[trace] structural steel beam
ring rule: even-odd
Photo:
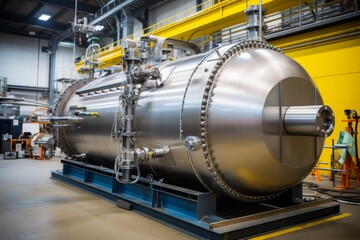
[[[44,5],[45,4],[38,4],[28,15],[29,18],[33,17]]]
[[[137,16],[136,19],[140,22],[142,23],[143,27],[144,28],[148,27],[149,23],[148,25],[148,20],[140,16]]]
[[[246,17],[244,12],[248,6],[259,3],[259,0],[241,0],[243,1],[235,0],[224,0],[210,7],[200,11],[188,17],[163,26],[153,30],[152,25],[147,29],[150,31],[145,34],[156,35],[167,38],[173,38],[187,40],[194,38],[211,34],[224,28],[232,26],[241,23],[246,22]],[[101,67],[108,67],[115,64],[118,64],[123,53],[118,43],[113,47],[109,45],[101,49],[99,56],[102,63]],[[271,0],[262,0],[263,8],[267,9],[267,13],[273,13],[291,8],[291,7],[298,6],[299,2],[298,0],[281,1]],[[78,72],[84,64],[83,60],[75,64]]]
[[[135,0],[128,0],[118,5],[111,5],[114,3],[110,3],[105,5],[99,10],[95,13],[94,17],[89,24],[90,25],[94,25],[104,20],[110,16],[117,13],[117,12],[133,2]],[[73,32],[71,27],[70,27],[59,36],[51,40],[53,42],[49,45],[55,45],[60,41],[70,36]],[[115,1],[114,4],[116,3]]]
[[[133,10],[133,15],[136,17],[140,15],[141,15],[142,12],[161,1],[162,0],[147,0],[149,1],[145,1],[147,2],[139,8],[137,8],[134,12]]]
[[[49,40],[51,36],[49,34],[42,32],[36,32],[35,35],[29,35],[29,31],[27,30],[16,29],[12,28],[2,27],[0,25],[0,32],[17,35],[19,35],[32,38],[37,38]]]
[[[125,8],[123,9],[122,10],[122,16],[123,16],[121,21],[122,25],[122,36],[128,36],[132,34],[133,34],[134,26],[134,18],[130,11]]]
[[[24,24],[29,25],[40,28],[52,30],[63,31],[67,29],[69,25],[50,21],[49,22],[45,22],[32,17],[30,19],[26,16],[11,13],[3,11],[0,11],[0,19],[6,20],[10,21]]]
[[[105,20],[105,21],[108,26],[110,27],[112,32],[115,33],[116,33],[116,30],[108,19]],[[102,7],[105,5],[102,0],[96,0],[99,6]],[[116,14],[115,17],[117,17]]]
[[[33,87],[29,86],[15,85],[8,85],[8,88],[11,92],[12,90],[17,91],[23,91],[40,92],[48,92],[48,88],[44,87]]]
[[[51,39],[51,41],[49,45],[50,45],[50,49],[52,45],[57,45],[58,43],[59,42],[69,37],[73,32],[72,27],[69,27],[58,36],[55,36],[57,37]]]
[[[95,13],[95,19],[94,19],[88,24],[90,25],[94,25],[102,21],[112,15],[116,13],[120,10],[124,8],[130,4],[134,2],[134,0],[128,0],[118,5],[111,7],[111,4],[107,5],[106,5],[100,9],[100,10]]]
[[[74,11],[75,7],[75,1],[73,0],[31,0],[34,2],[43,3],[41,4],[46,4],[58,7],[63,8]],[[95,7],[95,6],[84,3],[80,3],[78,2],[77,6],[77,10],[80,12],[90,13],[94,13],[100,8]]]
[[[244,12],[247,6],[258,4],[258,0],[241,1],[235,0],[227,0],[217,3],[211,7],[199,12],[196,14],[182,20],[171,22],[163,27],[153,30],[149,29],[151,34],[166,37],[168,37],[185,40],[189,40],[196,37],[208,35],[214,32],[239,23],[246,22],[246,17]],[[273,13],[290,8],[299,4],[298,0],[281,1],[271,0],[262,0],[263,8],[267,10],[267,14]]]

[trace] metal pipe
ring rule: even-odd
[[[20,102],[29,103],[39,106],[42,106],[49,107],[49,104],[36,102],[36,101],[27,100],[23,98],[6,97],[0,97],[0,102],[7,101],[16,101],[14,102],[9,102],[9,104],[14,104],[21,105],[20,103],[16,103],[16,102]]]
[[[262,41],[262,35],[263,27],[262,12],[262,0],[260,0],[259,3],[259,26],[258,30],[259,32],[258,37],[259,35],[259,40]]]
[[[314,169],[319,170],[327,171],[336,172],[348,172],[348,170],[333,169],[325,168],[314,167]]]
[[[1,107],[2,105],[7,106],[5,105],[10,106],[14,105],[19,106],[33,106],[37,107],[42,106],[42,105],[31,103],[27,103],[25,102],[21,103],[15,102],[11,102],[13,103],[1,103]]]
[[[71,116],[64,116],[62,117],[53,117],[45,118],[42,120],[57,121],[82,121],[83,119],[83,118]]]
[[[118,147],[119,154],[116,159],[114,169],[116,173],[116,178],[118,182],[125,183],[135,183],[139,180],[140,176],[140,167],[138,162],[135,158],[134,141],[133,137],[134,135],[133,128],[134,110],[136,99],[134,89],[133,78],[130,73],[135,65],[139,60],[135,56],[135,50],[131,47],[127,49],[127,58],[125,58],[126,66],[126,79],[124,89],[122,94],[120,98],[123,104],[124,115],[124,119],[123,130],[121,130],[120,138],[121,140]],[[132,173],[136,168],[137,174],[136,179],[132,181]],[[120,179],[119,175],[120,170],[122,174]],[[129,43],[127,40],[125,44]]]
[[[50,48],[50,49],[52,52],[50,55],[49,74],[49,96],[48,100],[49,104],[53,104],[55,99],[55,78],[56,60],[56,52],[58,48],[58,47],[57,43],[53,45],[49,44]],[[54,41],[53,43],[55,43]]]
[[[331,169],[334,169],[335,167],[335,148],[332,148],[331,163]],[[333,170],[331,173],[331,179],[333,182],[333,187],[335,187],[335,173]],[[333,138],[332,140],[332,146],[334,146],[335,145],[334,140]]]
[[[114,14],[125,7],[133,2],[133,0],[128,0],[124,2],[119,4],[119,5],[106,12],[106,13],[96,18],[88,24],[91,26],[93,26],[98,23],[105,19]],[[103,7],[97,12],[96,12],[95,16],[97,16],[98,12],[103,10],[107,5]]]
[[[120,34],[121,30],[121,23],[118,17],[115,17],[116,23],[116,41],[119,41],[121,38]]]
[[[68,127],[72,125],[69,124],[53,124],[52,127],[56,128],[60,127],[58,128],[63,127]]]
[[[325,105],[316,105],[314,106],[292,106],[287,109],[285,113],[284,120],[284,126],[287,133],[291,135],[308,136],[313,136],[326,137],[332,133],[334,129],[335,120],[333,112],[331,108]]]
[[[49,89],[45,87],[34,87],[28,86],[12,85],[7,85],[7,87],[11,92],[12,90],[19,91],[28,91],[35,92],[48,93]]]
[[[299,27],[303,26],[302,25],[302,16],[301,18],[302,10],[302,2],[303,1],[299,0],[299,6],[298,13],[299,23]]]
[[[76,91],[75,93],[78,95],[88,94],[88,93],[105,91],[106,90],[110,90],[116,88],[123,87],[126,83],[126,79],[125,81],[121,81],[117,83],[102,86],[98,86],[91,88],[84,88],[86,89]]]
[[[0,97],[6,97],[8,89],[7,82],[7,78],[5,77],[0,77]]]
[[[39,74],[40,68],[39,70],[40,66],[40,39],[38,39],[37,55],[37,62],[36,77],[36,86],[38,89],[39,85]],[[36,95],[36,103],[39,99],[39,96],[37,92]]]

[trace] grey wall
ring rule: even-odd
[[[16,85],[37,87],[48,87],[49,71],[49,54],[41,52],[41,46],[48,47],[48,41],[2,33],[0,33],[0,76],[4,76],[8,78],[8,85]],[[196,5],[196,0],[183,0],[179,1],[174,0],[163,3],[161,3],[149,10],[149,19],[150,25],[158,22],[175,15]],[[74,56],[72,48],[59,47],[56,56],[55,78],[69,78],[76,79],[84,77],[84,75],[78,75],[73,69]],[[135,20],[134,33],[140,33],[142,28],[141,23]],[[83,56],[85,53],[85,49],[77,48],[76,50],[75,57]]]
[[[48,87],[49,75],[49,53],[41,51],[41,47],[48,47],[48,41],[37,39],[2,33],[0,33],[0,76],[3,76],[7,77],[9,85],[16,85],[37,87]],[[71,78],[76,79],[85,77],[74,72],[74,56],[72,48],[64,47],[59,46],[56,55],[56,60],[55,73],[56,79],[61,78]],[[75,54],[75,58],[85,54],[85,48],[76,48]]]
[[[139,37],[141,37],[143,34],[143,27],[141,22],[136,19],[134,19],[134,34],[133,32],[134,38]]]
[[[178,14],[195,6],[196,6],[196,0],[171,0],[173,1],[169,1],[162,3],[160,3],[149,9],[149,26],[159,23],[164,20],[168,18],[172,17]],[[135,19],[134,22],[134,38],[139,37],[143,35],[143,28],[142,23]],[[196,12],[195,7],[192,11],[184,13],[186,15],[181,15],[181,13],[178,17],[179,19],[187,16]],[[158,25],[161,26],[163,25]]]
[[[0,76],[4,76],[7,77],[8,85],[14,85],[36,87],[43,87],[48,88],[49,84],[49,65],[50,57],[49,53],[40,51],[42,47],[48,47],[48,41],[39,39],[20,36],[2,33],[0,33]],[[63,78],[70,78],[75,79],[84,78],[84,75],[77,74],[74,70],[74,59],[73,48],[63,47],[59,46],[56,55],[55,75],[56,79]],[[46,103],[48,100],[46,95],[32,92],[17,91],[13,91],[8,94],[15,97],[25,98],[29,100]],[[21,106],[20,111],[22,115],[30,114],[35,107]],[[84,48],[76,48],[75,57],[82,56],[86,53]]]
[[[41,47],[48,47],[48,41],[39,39],[0,33],[0,76],[7,77],[9,85],[14,85],[38,87],[49,87],[49,64],[50,54],[41,52]],[[149,21],[150,25],[161,21],[175,15],[196,5],[196,0],[173,0],[167,2],[158,4],[149,10]],[[55,79],[67,78],[76,79],[82,78],[87,76],[77,74],[74,70],[74,54],[72,48],[63,47],[59,47],[56,53],[55,75]],[[139,21],[135,20],[134,27],[134,32],[141,36],[142,25]],[[75,57],[82,57],[85,53],[85,48],[76,48]],[[34,98],[39,101],[47,101],[41,96],[37,95],[35,96],[24,96],[27,98]],[[62,87],[56,83],[55,86]]]
[[[41,47],[43,46],[47,47],[49,41],[32,38],[22,37],[9,34],[0,33],[0,75],[7,77],[9,85],[16,85],[37,87],[48,87],[49,65],[49,57],[48,53],[41,53]]]
[[[86,75],[81,75],[76,72],[74,66],[74,59],[81,56],[85,55],[85,48],[75,48],[75,56],[74,53],[73,48],[59,46],[57,52],[56,50],[55,71],[55,79],[67,78],[72,79],[78,79],[86,77]]]
[[[177,0],[173,0],[173,1],[166,2],[158,5],[150,9],[149,14],[149,24],[151,25],[159,22],[170,17],[172,17],[178,14],[195,6],[196,6],[196,0],[180,0],[182,1]],[[196,13],[195,9],[193,9],[193,13]]]

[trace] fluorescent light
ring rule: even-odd
[[[49,20],[51,16],[46,14],[42,14],[38,19],[44,21],[48,21]]]
[[[96,25],[94,28],[95,31],[101,31],[104,27],[105,26],[100,25]]]
[[[59,42],[58,46],[66,47],[70,47],[70,48],[74,47],[74,43],[66,42]]]

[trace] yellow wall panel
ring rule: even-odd
[[[331,107],[335,113],[336,119],[335,130],[331,137],[328,138],[325,145],[331,146],[331,138],[337,140],[340,131],[345,129],[348,124],[340,121],[346,118],[343,109],[355,109],[360,115],[360,37],[358,35],[350,38],[346,38],[335,41],[312,45],[306,47],[285,52],[285,54],[293,58],[305,68],[315,81],[319,89],[325,103]],[[324,149],[320,161],[329,163],[331,155],[331,149]],[[329,165],[321,167],[331,167]]]

